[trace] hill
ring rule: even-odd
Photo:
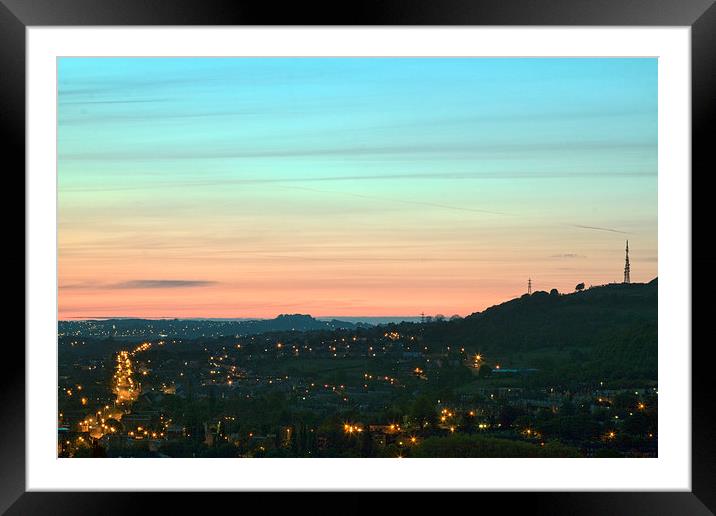
[[[571,377],[638,378],[657,379],[657,343],[658,281],[654,280],[644,284],[609,284],[569,294],[537,292],[492,307],[459,320],[436,322],[424,325],[422,331],[424,342],[463,347],[469,351],[506,361],[510,366],[539,368],[542,372]]]

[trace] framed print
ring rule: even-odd
[[[363,5],[348,16],[317,4],[279,11],[243,4],[114,5],[71,1],[3,4],[2,101],[7,151],[26,169],[26,332],[24,353],[11,349],[4,381],[2,463],[2,509],[10,514],[126,512],[136,503],[120,492],[350,491],[357,507],[369,509],[372,491],[480,492],[480,499],[500,507],[508,496],[541,514],[710,514],[716,504],[708,363],[701,328],[706,305],[693,298],[692,281],[715,264],[694,232],[706,223],[703,178],[712,160],[707,132],[713,120],[716,12],[711,2],[453,2]]]

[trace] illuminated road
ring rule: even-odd
[[[134,380],[132,376],[133,372],[131,356],[129,351],[120,351],[117,355],[117,361],[113,378],[113,390],[116,394],[115,405],[130,404],[138,398],[140,391],[139,386],[135,384]]]
[[[144,343],[131,351],[123,350],[118,353],[116,357],[115,371],[112,382],[112,390],[117,395],[113,406],[107,405],[86,417],[79,423],[80,431],[89,433],[92,438],[98,439],[108,433],[113,433],[118,431],[108,420],[120,421],[131,405],[138,397],[141,392],[141,386],[133,379],[134,369],[132,363],[132,359],[136,354],[147,350],[152,346],[148,343]]]

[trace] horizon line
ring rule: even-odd
[[[281,315],[306,315],[316,319],[335,319],[339,320],[343,318],[349,319],[388,318],[396,319],[401,318],[405,319],[409,318],[432,317],[438,315],[442,315],[448,319],[456,315],[463,318],[475,313],[479,313],[480,309],[465,315],[457,313],[447,315],[439,313],[431,314],[403,315],[361,315],[357,316],[345,315],[314,315],[307,313],[301,313],[297,312],[291,313],[284,312],[272,316],[262,317],[213,317],[191,316],[186,317],[170,316],[157,316],[153,317],[141,316],[83,316],[64,318],[66,319],[58,318],[56,322],[66,322],[88,320],[131,319],[160,320],[242,320],[246,321],[257,320],[267,320],[274,319]],[[516,296],[493,304],[483,310],[520,298],[526,294],[520,294]],[[617,281],[598,285],[590,285],[590,288],[594,288],[603,287],[611,285],[623,285],[623,282]],[[629,285],[646,285],[658,279],[658,274],[652,280],[641,282],[630,282]],[[562,295],[574,294],[576,292],[563,292]],[[539,290],[532,293],[543,292],[549,292],[546,290]]]
[[[375,319],[398,318],[420,318],[422,314],[412,315],[318,315],[314,315],[307,313],[297,313],[280,313],[273,316],[257,317],[213,317],[191,316],[182,317],[176,316],[89,316],[81,316],[58,319],[58,322],[62,322],[82,320],[132,319],[163,320],[175,319],[180,320],[242,320],[246,321],[257,320],[267,320],[274,319],[282,315],[304,315],[309,316],[315,319],[336,319],[340,318],[351,319],[371,318]],[[430,314],[425,314],[426,317]]]

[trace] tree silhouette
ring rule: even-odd
[[[492,372],[492,368],[488,365],[486,364],[482,364],[484,365],[481,365],[478,372],[478,376],[482,378],[490,376]]]

